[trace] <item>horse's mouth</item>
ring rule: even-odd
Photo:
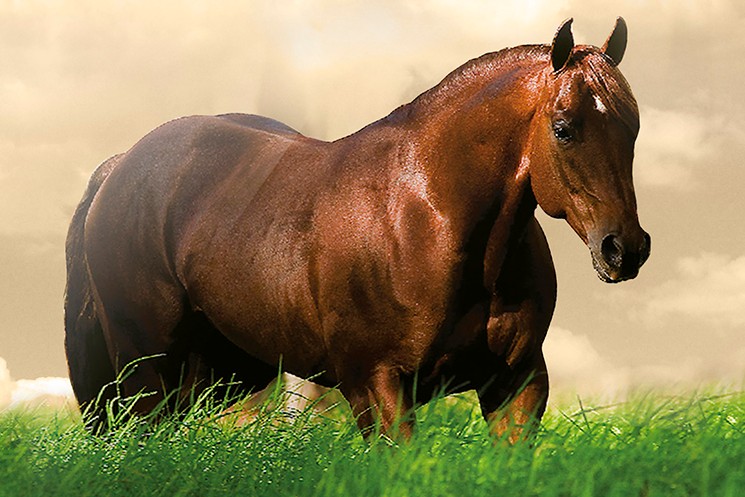
[[[593,253],[592,256],[593,266],[599,279],[606,283],[618,283],[635,278],[638,274],[638,267],[614,268],[603,262]]]

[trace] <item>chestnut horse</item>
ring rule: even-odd
[[[556,280],[548,245],[534,214],[537,205],[553,218],[564,218],[588,246],[597,275],[608,283],[634,278],[649,254],[650,240],[639,224],[632,178],[633,149],[639,126],[638,108],[627,82],[617,68],[626,47],[626,25],[620,17],[603,48],[574,44],[570,19],[559,28],[551,45],[522,46],[487,54],[458,68],[435,87],[350,136],[331,142],[309,138],[274,120],[253,115],[195,116],[172,121],[152,131],[125,153],[109,159],[97,169],[72,220],[67,241],[66,348],[72,384],[81,407],[98,401],[89,421],[95,426],[106,420],[102,404],[112,393],[97,394],[131,362],[148,355],[122,381],[123,395],[153,392],[135,403],[135,412],[148,413],[165,398],[185,399],[220,379],[236,379],[246,391],[266,387],[279,369],[341,389],[364,431],[375,423],[406,438],[413,428],[412,408],[444,388],[446,393],[475,388],[485,417],[495,433],[516,440],[544,412],[549,381],[541,348],[555,306]]]

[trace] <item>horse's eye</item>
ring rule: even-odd
[[[567,144],[572,141],[573,137],[573,131],[571,127],[565,120],[560,120],[553,123],[553,133],[557,140],[563,144]]]

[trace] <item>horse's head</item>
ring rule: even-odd
[[[623,19],[619,18],[613,31],[602,49],[588,46],[574,46],[570,19],[559,28],[551,48],[551,63],[545,70],[546,80],[532,124],[527,154],[531,184],[536,200],[543,210],[552,217],[565,218],[590,249],[596,272],[604,282],[617,282],[633,278],[650,254],[650,237],[639,225],[632,175],[634,144],[639,128],[638,107],[628,84],[617,68],[625,50],[627,30]]]

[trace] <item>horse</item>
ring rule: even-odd
[[[596,274],[608,284],[635,278],[650,252],[650,237],[640,226],[632,177],[634,143],[639,131],[639,107],[619,68],[627,43],[627,25],[620,17],[603,47],[574,44],[570,18],[559,27],[550,45],[525,45],[485,54],[462,65],[417,98],[349,136],[331,142],[314,139],[270,118],[243,114],[184,117],[159,126],[124,153],[106,160],[94,173],[71,221],[66,246],[65,348],[74,392],[94,430],[106,424],[105,402],[115,395],[103,387],[120,378],[122,396],[150,392],[135,401],[133,413],[146,415],[162,402],[183,401],[219,381],[234,380],[246,392],[263,388],[283,370],[326,386],[339,387],[364,435],[376,424],[382,432],[408,440],[415,425],[413,409],[437,395],[475,389],[482,412],[494,435],[516,441],[531,433],[545,411],[549,381],[542,348],[556,302],[556,276],[547,241],[534,213],[539,205],[552,218],[564,219],[588,247]]]

